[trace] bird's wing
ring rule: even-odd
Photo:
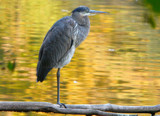
[[[39,53],[39,60],[42,66],[45,67],[50,68],[54,67],[54,66],[65,54],[71,47],[73,43],[73,39],[76,27],[76,22],[70,17],[65,17],[55,23],[49,31],[44,39],[44,40]]]

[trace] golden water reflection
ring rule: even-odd
[[[36,83],[36,68],[38,56],[38,51],[46,33],[53,23],[62,17],[70,14],[70,11],[78,6],[83,5],[89,6],[91,8],[97,10],[110,12],[110,15],[98,15],[90,17],[91,21],[91,31],[86,39],[76,51],[71,63],[62,69],[61,74],[61,102],[68,104],[104,104],[109,103],[123,105],[154,105],[159,104],[160,86],[160,47],[159,49],[160,37],[159,28],[152,29],[149,24],[143,23],[143,15],[146,11],[143,7],[138,5],[132,0],[116,0],[112,1],[108,0],[86,0],[77,1],[67,0],[58,0],[60,1],[52,0],[47,1],[41,0],[32,1],[34,0],[20,0],[22,1],[15,0],[5,1],[0,0],[0,13],[1,17],[0,24],[0,78],[0,101],[40,101],[56,103],[56,79],[55,77],[56,69],[54,69],[48,74],[47,79],[42,83]],[[38,115],[42,116],[46,115],[51,116],[52,114],[30,112],[32,113],[9,113],[4,112],[0,115],[13,116],[23,115],[32,116]],[[14,72],[9,71],[6,67],[8,61],[11,61],[16,58],[16,67]],[[60,114],[53,114],[55,115],[60,116]]]

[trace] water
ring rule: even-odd
[[[91,9],[110,12],[110,14],[103,14],[92,16],[90,17],[91,25],[91,29],[88,37],[77,49],[71,63],[64,67],[61,71],[61,102],[68,104],[104,104],[109,103],[121,105],[155,105],[160,103],[159,97],[160,95],[160,49],[159,45],[160,41],[159,23],[155,30],[148,24],[144,22],[144,14],[148,11],[142,6],[138,4],[133,0],[100,0],[82,0],[80,1],[64,0],[55,1],[57,0],[35,0],[37,1],[30,0],[24,1],[26,0],[17,1],[19,0],[1,1],[0,8],[0,88],[0,101],[38,101],[56,103],[56,69],[54,69],[48,74],[47,79],[42,83],[36,83],[36,68],[38,56],[38,52],[45,35],[54,22],[63,17],[69,15],[71,11],[78,6],[83,5],[89,6]],[[20,116],[18,115],[27,116],[51,116],[52,114],[30,112],[32,113],[22,113],[2,112],[0,115],[7,116]],[[14,71],[10,71],[7,67],[9,61],[13,62],[16,58],[16,67]],[[55,114],[53,115],[60,116],[60,114]]]

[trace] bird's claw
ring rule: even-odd
[[[67,108],[67,106],[63,103],[58,103],[60,106],[60,108],[64,108],[62,107]]]

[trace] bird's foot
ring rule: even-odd
[[[60,108],[64,108],[62,107],[67,108],[67,106],[63,103],[56,103],[61,106],[60,107]]]

